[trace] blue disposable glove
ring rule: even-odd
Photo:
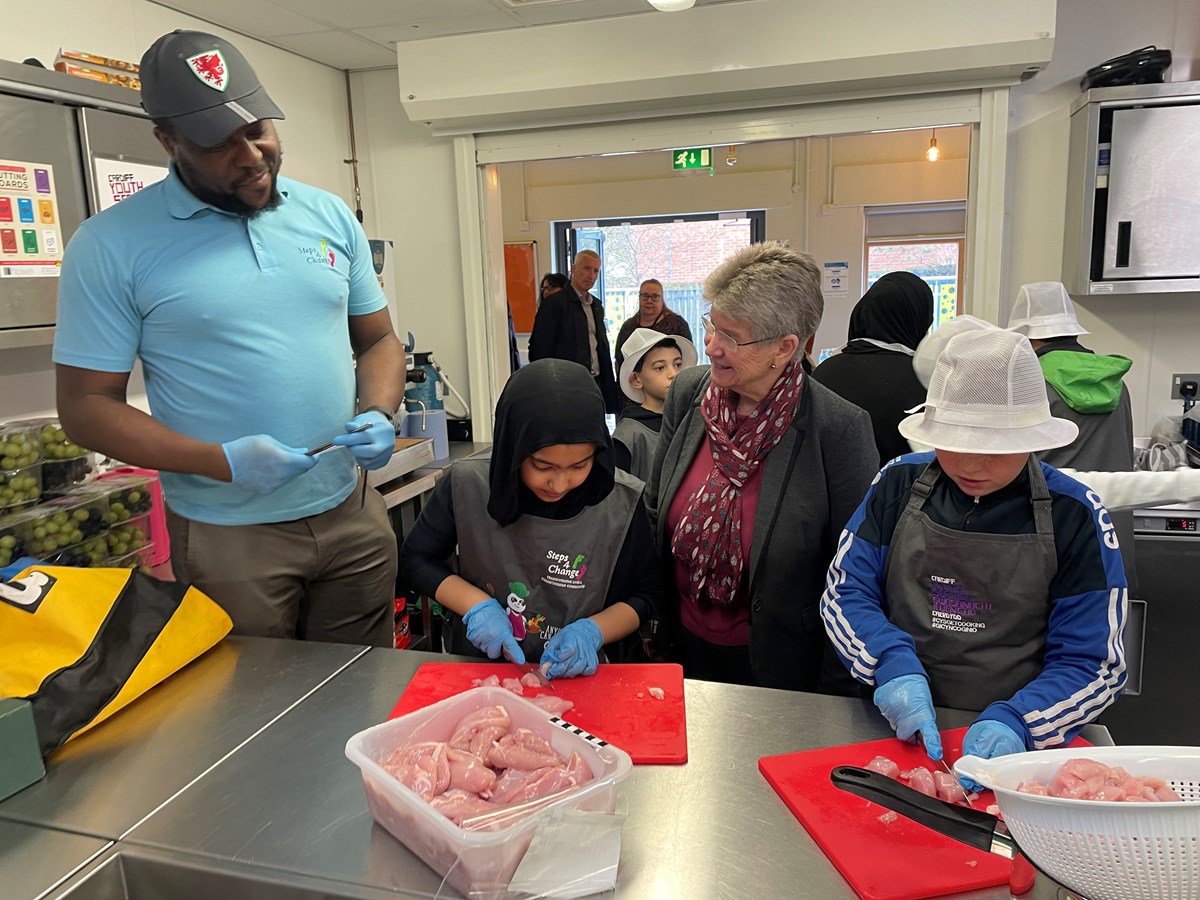
[[[302,450],[286,446],[271,436],[259,434],[244,437],[222,444],[222,448],[228,461],[232,477],[232,483],[261,495],[270,494],[292,479],[312,468],[317,462],[316,458],[308,455]]]
[[[601,630],[591,618],[582,618],[568,625],[556,633],[548,642],[541,656],[541,662],[548,678],[572,677],[595,674],[598,664],[598,653],[604,639]]]
[[[1022,738],[1007,725],[999,721],[979,719],[970,726],[964,738],[963,754],[989,759],[1010,754],[1023,752],[1027,749]],[[960,781],[967,790],[978,792],[985,789],[969,778],[960,775]]]
[[[943,754],[940,735],[937,727],[935,713],[927,679],[920,675],[911,674],[896,677],[878,687],[874,693],[874,701],[900,739],[914,743],[918,735],[924,744],[926,752],[932,760],[941,760]]]
[[[496,599],[490,598],[473,606],[463,618],[466,628],[466,637],[473,645],[486,654],[489,658],[496,659],[502,654],[514,663],[525,664],[525,656],[513,633],[512,626],[507,614]]]
[[[347,447],[353,455],[358,465],[364,469],[371,470],[383,467],[390,459],[394,452],[396,435],[394,427],[383,414],[377,411],[369,411],[358,415],[344,426],[348,431],[366,423],[370,426],[362,431],[334,436],[332,444]]]

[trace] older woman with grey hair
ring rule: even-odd
[[[712,365],[688,370],[676,377],[666,402],[660,442],[646,496],[667,575],[662,617],[651,644],[656,656],[682,661],[687,677],[796,690],[853,692],[826,639],[818,605],[838,537],[877,472],[878,462],[869,415],[805,376],[801,363],[805,344],[818,328],[823,310],[819,270],[811,257],[774,242],[752,245],[725,261],[707,279],[703,293],[711,308],[704,318],[705,346]]]

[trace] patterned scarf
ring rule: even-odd
[[[732,604],[744,567],[742,547],[742,490],[794,419],[803,382],[803,368],[790,362],[756,410],[740,421],[736,415],[737,395],[731,390],[708,386],[700,407],[712,451],[714,469],[690,497],[673,534],[671,545],[674,558],[688,561],[690,571],[689,596],[698,600],[704,592],[715,606]]]

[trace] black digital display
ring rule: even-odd
[[[1168,518],[1166,521],[1166,531],[1197,532],[1197,518]]]

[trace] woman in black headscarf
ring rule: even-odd
[[[451,630],[450,652],[539,662],[551,678],[595,673],[602,646],[628,637],[653,616],[662,587],[648,517],[641,500],[643,483],[614,468],[612,442],[604,422],[604,403],[595,381],[582,365],[546,358],[521,369],[508,380],[497,405],[491,459],[461,459],[441,478],[404,544],[401,557],[402,576],[421,594],[435,598],[447,612]],[[447,561],[457,546],[457,568]]]
[[[933,322],[933,298],[931,289],[925,281],[909,271],[884,274],[866,293],[851,312],[847,343],[840,352],[819,365],[813,373],[814,379],[870,414],[881,465],[911,450],[897,427],[907,411],[925,400],[925,390],[914,374],[912,363],[913,352]]]

